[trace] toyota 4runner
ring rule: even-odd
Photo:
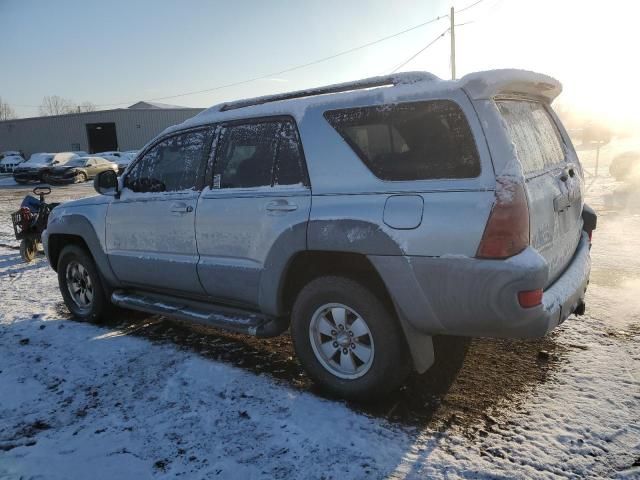
[[[63,300],[74,315],[91,321],[106,317],[112,305],[168,316],[261,337],[274,336],[289,330],[298,358],[314,381],[335,394],[350,398],[371,398],[399,387],[412,369],[422,373],[434,363],[432,335],[450,335],[531,338],[545,335],[573,313],[582,315],[590,268],[590,244],[597,217],[583,202],[583,174],[571,141],[550,105],[562,87],[549,76],[516,70],[473,73],[455,81],[445,81],[425,72],[407,73],[217,105],[159,135],[144,148],[119,179],[109,170],[94,180],[99,196],[64,203],[52,211],[43,240],[50,264],[57,272]]]

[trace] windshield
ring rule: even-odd
[[[37,155],[32,155],[27,163],[32,164],[38,164],[42,165],[49,164],[51,163],[54,157],[53,155],[45,155],[35,154]]]
[[[85,166],[87,160],[82,158],[77,158],[79,159],[74,159],[66,163],[65,166],[76,167],[80,167]]]

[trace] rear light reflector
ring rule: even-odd
[[[588,234],[589,242],[592,243],[593,230],[589,230],[591,231],[588,231]]]
[[[525,191],[522,183],[506,180],[498,181],[496,193],[496,200],[492,209],[476,254],[477,258],[494,259],[501,259],[510,257],[519,253],[529,245],[530,232],[529,227],[529,210]]]
[[[521,307],[526,308],[531,308],[539,305],[542,303],[543,291],[542,289],[535,289],[537,290],[524,291],[518,292],[518,301]]]

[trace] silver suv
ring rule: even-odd
[[[92,321],[108,316],[112,304],[262,337],[278,335],[290,329],[297,356],[315,382],[338,396],[363,399],[383,394],[400,386],[412,369],[422,373],[434,363],[432,335],[489,336],[527,338],[544,336],[573,313],[582,314],[590,269],[590,239],[597,217],[583,202],[583,174],[569,137],[549,104],[562,91],[559,83],[548,76],[515,70],[474,73],[456,81],[444,81],[427,73],[409,73],[218,105],[166,131],[148,144],[120,177],[108,170],[97,177],[94,185],[101,195],[62,204],[52,212],[43,239],[50,264],[57,271],[62,295],[72,314]]]

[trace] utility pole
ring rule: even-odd
[[[455,26],[454,9],[453,5],[450,9],[450,38],[451,42],[450,53],[451,75],[451,79],[455,81],[456,75],[456,70],[455,47]]]

